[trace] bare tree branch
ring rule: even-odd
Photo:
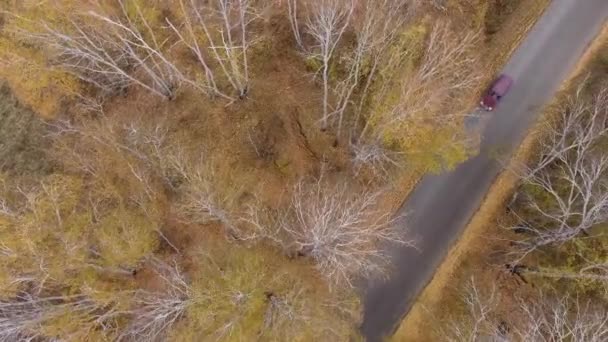
[[[12,299],[0,301],[0,341],[36,341],[48,338],[42,334],[42,327],[49,324],[65,315],[77,320],[69,322],[78,330],[70,332],[79,336],[84,336],[96,329],[113,329],[113,321],[123,315],[113,303],[98,303],[83,295],[56,296],[40,297],[23,293]]]
[[[321,0],[309,3],[307,2],[304,10],[305,16],[305,32],[314,41],[313,45],[309,47],[302,44],[306,58],[320,62],[320,66],[318,71],[321,75],[323,90],[323,115],[321,119],[321,126],[322,130],[328,129],[328,121],[332,111],[330,101],[331,84],[330,83],[330,68],[337,48],[343,35],[349,27],[355,4],[353,0]],[[301,42],[296,16],[290,12],[290,17],[292,21],[292,27],[296,36],[296,40]],[[296,2],[292,2],[289,7],[292,12],[296,7]]]
[[[176,262],[168,263],[154,257],[150,261],[150,265],[163,282],[164,291],[153,292],[145,290],[138,290],[133,297],[133,307],[129,313],[131,317],[130,323],[123,329],[117,339],[119,341],[163,341],[170,329],[184,314],[188,306],[192,304],[192,291],[183,274]]]
[[[447,325],[446,330],[441,333],[447,341],[460,342],[466,341],[470,342],[483,341],[498,341],[507,340],[498,329],[498,325],[493,320],[492,314],[496,309],[499,303],[498,294],[494,286],[488,291],[479,288],[475,282],[473,277],[465,287],[462,299],[466,312],[464,316],[451,320]],[[498,338],[500,335],[503,339]]]
[[[583,303],[579,300],[566,297],[558,298],[553,298],[540,294],[536,300],[529,300],[518,299],[519,307],[517,312],[511,312],[507,317],[501,317],[499,310],[499,299],[494,288],[489,291],[484,290],[472,280],[467,286],[463,299],[467,311],[460,317],[452,317],[440,333],[447,341],[468,341],[472,342],[491,341],[534,341],[551,342],[555,341],[592,342],[604,341],[608,336],[608,313],[599,306],[593,306],[591,302]]]
[[[165,54],[166,41],[159,42],[156,34],[147,21],[140,8],[136,6],[136,20],[143,23],[143,28],[138,27],[127,11],[124,1],[120,0],[121,18],[115,17],[93,11],[71,15],[69,19],[71,28],[57,28],[46,22],[42,22],[43,32],[32,32],[22,29],[17,30],[18,34],[38,42],[49,48],[54,55],[54,59],[59,66],[83,80],[96,86],[107,92],[113,92],[123,89],[132,84],[137,85],[155,94],[172,100],[180,84],[185,78]]]
[[[167,20],[169,25],[179,38],[182,43],[195,55],[199,63],[203,67],[205,78],[204,83],[188,81],[187,82],[204,91],[230,99],[232,97],[221,90],[214,70],[215,66],[219,67],[223,76],[241,99],[247,96],[249,85],[249,72],[248,51],[252,43],[248,28],[257,18],[250,0],[215,0],[206,2],[197,0],[180,0],[180,7],[183,20],[179,27]],[[201,39],[201,32],[204,37],[205,43]]]
[[[418,70],[409,78],[401,82],[401,92],[399,101],[386,111],[373,113],[374,116],[366,118],[366,123],[359,135],[359,140],[371,137],[376,140],[381,140],[387,131],[417,120],[433,120],[442,125],[448,124],[453,120],[453,116],[440,114],[429,116],[428,112],[433,114],[446,109],[442,107],[447,103],[456,103],[459,96],[476,85],[480,75],[476,72],[476,59],[471,51],[478,38],[478,34],[469,32],[462,35],[455,33],[449,24],[437,23],[433,28],[427,40],[427,47]]]
[[[335,284],[343,284],[352,285],[352,280],[358,277],[367,277],[383,274],[389,263],[389,256],[386,252],[386,243],[394,243],[414,247],[414,241],[408,238],[406,230],[400,217],[392,217],[392,213],[383,212],[378,207],[378,201],[383,192],[357,192],[343,184],[333,186],[321,178],[313,182],[301,181],[294,187],[290,209],[279,213],[275,223],[257,223],[256,227],[264,231],[261,235],[268,237],[290,252],[313,259],[321,273]]]
[[[560,116],[547,127],[547,136],[541,139],[541,157],[531,167],[522,167],[521,175],[525,186],[543,194],[542,198],[538,196],[529,196],[527,203],[532,214],[526,215],[514,213],[520,219],[516,227],[525,234],[525,239],[515,242],[520,248],[521,258],[541,247],[560,244],[575,239],[593,227],[608,220],[608,183],[606,179],[608,168],[608,158],[601,150],[601,145],[608,136],[608,91],[603,88],[591,102],[585,102],[578,93],[561,112]]]

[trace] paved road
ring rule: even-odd
[[[435,270],[445,256],[449,247],[459,236],[501,169],[500,165],[490,157],[490,151],[498,146],[511,152],[522,140],[527,129],[537,116],[540,108],[548,102],[602,26],[608,14],[608,0],[554,0],[550,6],[512,57],[504,71],[515,79],[515,84],[488,123],[479,155],[467,161],[451,172],[425,177],[410,196],[402,209],[410,213],[407,224],[419,238],[420,252],[410,249],[400,249],[393,251],[396,273],[385,283],[370,284],[365,300],[365,307],[362,331],[369,341],[380,341],[382,336],[391,334],[423,288],[431,279]]]

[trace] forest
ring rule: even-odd
[[[360,285],[368,279],[387,276],[391,272],[386,245],[416,248],[416,237],[409,235],[405,217],[395,212],[421,175],[452,168],[475,153],[462,128],[463,119],[518,38],[502,31],[517,26],[517,1],[392,0],[0,0],[0,341],[347,341],[360,339],[358,328],[361,318]],[[583,225],[560,216],[565,231],[556,235],[537,230],[519,245],[526,254],[595,226],[600,204]],[[545,180],[544,168],[566,158],[566,154],[541,160],[528,177],[531,183]],[[583,135],[580,146],[597,144]]]

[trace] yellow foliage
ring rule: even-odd
[[[355,308],[357,304],[351,297],[341,303],[341,312],[326,304],[340,296],[335,293],[331,293],[315,275],[313,268],[309,265],[289,260],[267,248],[249,249],[235,246],[226,250],[217,246],[210,249],[205,248],[197,258],[196,273],[193,277],[192,288],[193,304],[189,307],[184,321],[173,330],[171,337],[173,341],[205,341],[209,340],[238,341],[264,340],[269,341],[334,341],[344,339],[351,335],[356,321]]]
[[[448,4],[448,13],[458,12],[462,13],[466,13],[471,20],[470,21],[471,28],[475,30],[481,30],[484,26],[489,7],[492,2],[487,0],[450,0]]]
[[[382,141],[385,146],[403,153],[409,165],[422,172],[437,172],[443,169],[452,168],[469,157],[470,153],[467,143],[461,136],[461,129],[458,122],[449,116],[439,119],[447,108],[447,94],[434,93],[436,82],[444,82],[443,76],[435,76],[435,80],[421,77],[418,71],[419,65],[427,50],[427,38],[429,30],[428,19],[424,18],[417,25],[412,25],[400,35],[399,43],[392,47],[390,62],[379,74],[386,80],[382,89],[373,89],[372,99],[368,109],[367,124],[372,136]],[[454,110],[452,103],[449,110]]]
[[[124,0],[122,2],[124,7],[120,9],[121,14],[119,16],[124,24],[131,23],[127,26],[133,26],[144,38],[151,45],[159,44],[160,45],[167,41],[169,29],[164,29],[166,26],[165,17],[162,10],[176,5],[172,4],[167,5],[165,0]],[[98,10],[104,15],[108,15],[114,12],[118,12],[119,6],[117,2],[110,0],[106,7]]]
[[[16,219],[15,224],[12,228],[14,235],[12,248],[16,249],[15,271],[41,273],[41,278],[48,275],[51,279],[63,281],[68,273],[86,260],[88,253],[86,242],[86,235],[90,220],[89,215],[78,211],[83,184],[79,178],[64,176],[52,176],[41,185],[39,192],[28,195],[28,211]]]
[[[90,216],[78,210],[82,186],[81,180],[71,177],[65,176],[53,176],[41,185],[40,189],[28,194],[24,212],[9,218],[4,217],[0,226],[0,238],[5,254],[0,260],[0,272],[5,274],[4,284],[11,283],[13,279],[19,278],[23,275],[37,279],[38,281],[71,285],[73,280],[88,276],[87,272],[82,272],[89,254],[87,242],[87,232],[90,227]],[[14,282],[10,290],[16,290]]]
[[[371,126],[378,126],[385,120],[387,115],[399,104],[402,99],[402,84],[407,80],[412,79],[417,66],[424,53],[426,47],[425,42],[428,31],[428,25],[422,20],[419,24],[411,25],[399,35],[399,39],[391,46],[387,55],[387,59],[379,71],[377,79],[372,90],[372,99],[368,109],[367,119]]]
[[[0,271],[7,276],[0,280],[3,290],[8,290],[5,286],[11,283],[11,278],[26,274],[70,287],[76,290],[92,286],[108,290],[112,288],[100,283],[100,270],[134,267],[144,257],[152,253],[158,246],[156,231],[158,227],[157,216],[147,217],[134,208],[114,207],[105,208],[100,206],[93,210],[85,196],[87,190],[81,178],[63,175],[51,175],[42,182],[38,190],[28,193],[26,211],[14,217],[0,214],[0,240],[3,248],[7,251],[6,256],[0,259]],[[93,223],[93,215],[98,216],[99,222]],[[110,199],[107,204],[121,203]]]
[[[382,140],[385,145],[404,153],[409,164],[424,172],[438,172],[445,169],[450,169],[467,159],[470,155],[465,142],[458,138],[456,126],[446,125],[444,126],[431,123],[425,123],[414,120],[408,120],[403,122],[397,122],[383,130]]]
[[[0,273],[0,300],[4,300],[6,299],[13,298],[19,291],[19,287],[14,278],[8,272],[4,272],[3,266],[0,263],[0,270],[3,270]]]
[[[14,9],[14,15],[6,15],[6,22],[0,34],[0,77],[7,80],[17,98],[23,103],[29,106],[36,112],[46,117],[53,117],[58,111],[63,101],[73,98],[74,94],[81,92],[81,84],[75,77],[53,67],[49,65],[48,54],[45,49],[25,41],[13,32],[22,29],[32,32],[42,32],[43,28],[41,19],[58,27],[66,27],[70,25],[65,14],[72,13],[79,2],[56,1],[51,3],[37,1],[35,2],[25,2],[19,6],[11,6],[10,9]]]
[[[53,67],[49,67],[42,51],[20,46],[5,38],[0,37],[0,78],[6,79],[16,97],[23,103],[44,117],[53,117],[60,108],[62,101],[69,99],[81,91],[81,84],[76,78]]]
[[[417,64],[424,54],[426,46],[425,42],[429,29],[427,24],[424,20],[417,24],[409,26],[406,30],[401,33],[396,43],[391,46],[391,53],[389,54],[389,58],[400,55],[405,57],[397,59],[401,68],[398,70],[392,70],[393,72],[386,76],[398,77],[413,72]],[[391,71],[384,70],[385,73]]]
[[[9,4],[3,5],[3,9],[10,13],[5,16],[9,19],[8,23],[9,25],[36,31],[40,31],[43,18],[45,22],[57,25],[67,26],[69,22],[69,18],[66,14],[72,14],[79,10],[83,10],[83,2],[76,0],[48,0],[44,1],[32,0],[27,0],[21,1],[17,0]]]
[[[95,312],[77,312],[68,308],[60,310],[51,310],[47,315],[47,319],[43,321],[40,327],[34,327],[45,336],[50,337],[54,337],[67,342],[84,342],[88,341],[92,342],[113,341],[112,330],[107,326],[102,329],[101,322],[95,322]],[[98,308],[101,310],[101,306]]]
[[[161,12],[154,3],[159,1],[141,0],[126,0],[124,4],[127,17],[134,22],[142,32],[146,32],[146,23],[152,27],[159,27],[159,24],[163,23],[164,19]]]
[[[159,242],[157,236],[156,229],[158,229],[157,223],[133,210],[129,210],[125,208],[118,208],[106,214],[105,214],[94,230],[94,234],[99,253],[104,267],[116,267],[133,268],[145,257],[153,253],[158,247]]]

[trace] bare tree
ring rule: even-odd
[[[220,186],[218,182],[212,166],[208,161],[202,160],[192,160],[186,154],[178,153],[168,157],[175,173],[181,177],[183,183],[178,187],[179,198],[176,206],[176,210],[179,215],[190,222],[204,224],[215,222],[221,223],[231,237],[237,239],[241,239],[241,232],[237,224],[238,216],[234,211],[239,190],[228,186],[224,187]]]
[[[551,342],[555,341],[594,342],[604,341],[608,336],[608,313],[600,306],[567,297],[556,298],[546,296],[541,293],[534,299],[527,299],[517,298],[518,308],[507,315],[501,313],[499,307],[501,299],[495,289],[488,290],[471,280],[464,290],[463,300],[466,310],[462,316],[451,317],[440,331],[441,336],[447,341],[468,341],[472,342],[491,341],[501,342],[512,341],[540,341]]]
[[[352,280],[358,277],[364,277],[382,274],[388,266],[389,257],[386,253],[386,243],[394,243],[414,247],[414,241],[408,238],[406,230],[400,217],[392,217],[392,213],[382,211],[377,205],[382,192],[356,192],[346,184],[331,185],[323,177],[313,182],[301,180],[294,188],[289,209],[278,214],[278,218],[274,224],[257,223],[256,226],[265,231],[266,236],[278,243],[289,252],[313,259],[321,273],[335,284],[343,284],[352,285]],[[274,230],[268,231],[270,225]]]
[[[184,77],[174,64],[165,56],[163,52],[165,41],[159,41],[155,32],[142,13],[140,8],[135,4],[137,13],[136,18],[131,18],[128,13],[123,0],[119,1],[123,16],[123,21],[101,14],[89,11],[89,15],[99,20],[107,25],[106,29],[110,31],[113,37],[114,41],[120,42],[126,50],[128,58],[135,67],[137,72],[143,73],[143,81],[137,82],[154,93],[161,95],[169,99],[174,99],[176,91]],[[145,28],[140,29],[134,20],[140,21]]]
[[[587,83],[583,81],[575,93],[560,110],[556,117],[547,121],[544,127],[547,135],[539,140],[540,150],[539,158],[530,166],[526,168],[522,178],[534,176],[539,172],[545,170],[554,162],[565,157],[567,153],[576,151],[582,154],[591,150],[599,140],[607,134],[608,129],[606,126],[607,120],[605,105],[608,100],[608,88],[601,88],[591,101],[583,99],[583,92]]]
[[[62,154],[69,154],[70,158],[65,158],[66,163],[78,171],[94,177],[99,178],[103,172],[103,157],[111,153],[117,153],[130,170],[132,175],[141,183],[149,196],[153,197],[151,185],[150,173],[144,174],[143,168],[135,164],[145,164],[156,167],[158,163],[157,159],[162,153],[161,149],[165,147],[166,128],[158,123],[150,133],[140,122],[133,121],[126,124],[102,115],[99,120],[91,120],[76,122],[68,120],[59,120],[49,123],[50,129],[50,136],[62,139],[57,139],[58,148]]]
[[[1,216],[8,217],[15,217],[16,215],[16,210],[9,203],[6,199],[5,197],[7,193],[8,192],[4,189],[5,185],[3,183],[2,175],[1,177],[0,175],[0,218]]]
[[[122,164],[128,167],[132,176],[140,182],[148,198],[155,198],[154,179],[160,179],[165,185],[174,190],[179,174],[174,168],[174,157],[182,153],[178,144],[172,141],[169,136],[169,128],[165,120],[143,120],[139,118],[131,118],[124,120],[108,117],[102,113],[97,120],[87,120],[76,122],[65,120],[59,120],[49,123],[51,136],[61,138],[56,140],[62,154],[69,154],[69,158],[64,159],[77,170],[96,178],[103,172],[103,167],[99,165],[103,162],[103,156],[116,151],[122,160]]]
[[[123,167],[127,168],[128,172],[127,176],[138,183],[140,192],[132,194],[130,200],[144,209],[146,201],[155,200],[160,190],[156,182],[160,180],[178,196],[174,208],[179,216],[189,222],[203,224],[219,221],[233,238],[237,238],[241,235],[236,224],[235,203],[241,189],[219,183],[220,179],[215,172],[211,161],[203,159],[205,155],[192,153],[183,148],[178,141],[173,141],[164,122],[151,122],[135,120],[127,123],[102,118],[97,122],[89,122],[81,125],[64,121],[53,123],[53,132],[58,135],[76,137],[81,144],[69,143],[61,153],[70,153],[69,162],[78,170],[95,178],[101,177],[104,169],[102,159],[105,155],[116,153]],[[158,228],[157,230],[160,236],[171,244]]]
[[[126,122],[100,115],[99,120],[87,120],[80,122],[61,120],[49,123],[52,134],[56,139],[56,147],[66,166],[86,175],[103,186],[107,163],[116,163],[129,170],[123,175],[124,179],[136,186],[129,194],[129,202],[140,209],[143,215],[154,220],[158,216],[153,203],[163,196],[160,186],[164,185],[169,189],[176,191],[181,178],[179,171],[174,169],[174,159],[182,153],[178,144],[172,143],[169,136],[169,129],[164,120],[143,120],[129,118]],[[99,197],[89,195],[91,207],[97,221],[101,220]],[[159,225],[154,229],[163,240],[177,251],[177,249],[165,235]]]
[[[182,43],[196,56],[197,60],[204,70],[205,80],[202,85],[198,82],[188,82],[204,91],[227,98],[232,98],[220,89],[214,67],[218,67],[226,80],[241,99],[247,96],[249,85],[249,70],[248,51],[252,43],[249,31],[250,24],[257,18],[251,0],[215,0],[211,1],[189,0],[180,0],[181,15],[183,19],[179,26],[174,25],[171,21],[167,20],[169,25],[179,38]],[[200,30],[204,35],[204,43],[200,37]]]
[[[303,298],[304,294],[302,289],[295,289],[283,296],[273,293],[267,293],[268,305],[264,317],[264,330],[272,333],[288,335],[292,331],[302,329],[302,325],[308,324],[312,318],[307,316],[306,310],[303,307]]]
[[[131,319],[129,323],[121,332],[117,339],[119,341],[162,341],[170,329],[183,315],[192,302],[193,292],[176,262],[168,263],[156,258],[151,258],[149,262],[152,268],[162,281],[163,290],[154,292],[146,290],[137,290],[133,297],[133,307],[129,312]]]
[[[132,18],[126,8],[123,0],[118,0],[122,16],[116,17],[92,11],[69,16],[70,29],[57,28],[48,23],[42,23],[43,31],[34,33],[20,28],[17,32],[27,38],[31,38],[49,48],[54,54],[54,60],[59,66],[83,80],[109,92],[123,89],[132,84],[137,85],[155,94],[172,100],[180,84],[186,78],[165,54],[167,41],[160,41],[157,37],[157,33],[151,26],[136,4],[136,17]],[[143,23],[140,26],[135,21]]]
[[[71,19],[73,32],[67,32],[54,28],[49,24],[43,23],[44,31],[40,32],[18,31],[27,38],[32,38],[51,50],[58,65],[79,78],[109,93],[123,89],[133,83],[146,87],[148,86],[129,72],[130,62],[126,50],[105,33],[99,34],[94,26],[87,23],[81,15],[80,20]]]
[[[464,293],[461,300],[465,306],[466,311],[463,316],[451,320],[443,330],[441,334],[447,341],[462,342],[466,341],[470,342],[483,341],[507,341],[506,337],[503,333],[499,331],[499,327],[494,320],[493,314],[499,303],[499,299],[495,286],[488,290],[479,288],[472,277],[464,289]]]
[[[531,167],[523,167],[522,177],[525,185],[543,194],[542,198],[535,196],[528,196],[527,207],[528,213],[524,214],[515,213],[518,219],[515,229],[525,233],[525,238],[515,242],[519,246],[522,257],[541,247],[559,244],[578,238],[582,234],[587,234],[589,229],[608,220],[608,185],[605,174],[608,170],[608,157],[601,151],[601,145],[608,136],[608,90],[603,89],[589,103],[582,99],[579,90],[576,97],[572,99],[557,118],[547,126],[547,136],[541,139],[541,156]]]
[[[330,81],[330,68],[337,48],[344,34],[351,23],[351,19],[354,9],[355,4],[353,0],[320,0],[306,4],[304,11],[305,17],[305,33],[310,36],[314,44],[311,46],[304,46],[299,32],[296,14],[291,14],[297,7],[296,1],[292,1],[289,7],[292,24],[296,38],[300,45],[304,47],[304,53],[307,58],[319,62],[320,66],[317,73],[321,75],[323,90],[323,115],[321,119],[321,127],[324,131],[328,126],[328,122],[332,110],[330,100],[331,85]]]
[[[219,90],[217,83],[215,79],[215,75],[209,62],[208,57],[206,52],[207,46],[203,46],[199,41],[197,34],[198,26],[202,26],[208,33],[207,27],[200,12],[198,5],[192,0],[186,5],[183,0],[179,1],[181,13],[183,19],[181,25],[177,28],[167,17],[166,20],[171,29],[176,33],[182,43],[192,52],[203,69],[204,75],[204,82],[189,82],[193,85],[205,93],[227,97],[224,93]],[[195,19],[191,18],[192,11],[196,14]],[[202,21],[198,24],[194,19]]]
[[[310,323],[316,318],[312,316],[310,302],[304,298],[306,294],[304,288],[297,286],[289,289],[275,285],[285,281],[285,274],[271,274],[265,269],[251,269],[235,268],[220,263],[205,253],[205,279],[190,282],[175,263],[167,263],[158,259],[150,259],[150,265],[162,281],[162,289],[158,291],[138,290],[133,296],[133,306],[128,312],[131,320],[118,337],[118,341],[164,341],[171,328],[180,320],[185,318],[187,310],[198,305],[201,310],[194,310],[187,319],[194,321],[199,325],[201,335],[207,333],[221,340],[234,334],[256,334],[260,337],[267,337],[272,340],[289,338],[297,336],[310,327],[314,329],[327,329],[323,325]],[[255,320],[257,328],[244,327],[250,319]],[[239,264],[251,265],[249,261],[240,261]],[[252,318],[250,310],[258,310]],[[265,299],[262,307],[258,300]],[[270,290],[262,292],[266,287]]]
[[[589,303],[582,303],[578,300],[574,300],[567,297],[559,299],[542,298],[539,303],[534,304],[520,300],[520,309],[523,314],[522,326],[515,329],[514,334],[520,341],[541,341],[545,342],[560,341],[587,342],[598,342],[608,340],[608,312],[599,308],[595,308]]]
[[[453,120],[453,116],[439,113],[445,109],[444,104],[450,103],[451,108],[465,92],[475,86],[480,75],[476,70],[476,58],[471,52],[478,38],[476,33],[468,32],[461,34],[454,31],[451,25],[444,23],[436,23],[427,39],[427,45],[419,67],[416,72],[398,83],[400,87],[399,101],[390,106],[388,110],[374,111],[371,116],[365,118],[366,122],[358,136],[359,141],[366,139],[379,140],[390,130],[418,120],[432,120],[442,125],[450,124]],[[379,100],[390,95],[391,89],[385,88],[378,92]],[[399,58],[407,58],[406,55]]]
[[[346,110],[350,105],[357,114],[354,127],[356,127],[360,112],[367,98],[369,89],[380,68],[380,64],[388,58],[387,54],[391,45],[395,43],[399,33],[407,23],[409,18],[410,0],[383,0],[375,2],[366,2],[363,10],[362,18],[352,24],[355,33],[356,41],[353,50],[342,54],[341,60],[347,67],[347,71],[336,83],[333,93],[335,97],[335,103],[333,111],[329,115],[338,117],[337,135],[340,136]],[[353,98],[356,90],[360,92],[357,106]]]
[[[345,114],[349,108],[358,115],[352,119],[356,124],[374,79],[382,64],[388,57],[389,48],[395,41],[409,19],[409,12],[412,7],[412,0],[382,0],[378,2],[367,2],[361,5],[351,0],[326,0],[313,2],[290,0],[288,4],[289,18],[296,43],[306,57],[319,65],[315,75],[320,75],[323,91],[323,115],[320,121],[323,130],[328,128],[330,121],[336,123],[338,137],[340,137],[345,118]],[[354,32],[354,45],[341,49],[341,41],[345,33]],[[344,70],[337,72],[330,70],[338,61]]]
[[[372,175],[383,181],[385,181],[389,179],[391,168],[400,166],[401,164],[402,157],[401,153],[389,150],[383,146],[378,142],[368,144],[355,142],[350,145],[352,156],[352,162],[354,167],[354,171],[356,176],[368,170],[371,171]]]
[[[384,75],[384,79],[374,81],[373,98],[367,92],[369,81],[364,81],[365,85],[360,91],[361,101],[355,110],[355,124],[351,126],[350,141],[353,164],[358,164],[382,174],[382,169],[395,164],[400,165],[403,158],[398,158],[399,154],[406,155],[421,154],[415,145],[420,128],[425,129],[431,125],[443,131],[445,142],[443,146],[450,146],[450,149],[465,148],[468,142],[461,138],[459,116],[453,112],[465,109],[464,96],[475,84],[480,75],[476,70],[476,58],[473,48],[477,41],[477,34],[473,32],[460,33],[453,30],[449,23],[436,23],[426,38],[426,48],[420,57],[416,49],[393,49],[383,48],[379,59],[371,57],[377,70],[371,74]],[[386,38],[380,40],[379,46],[385,46],[383,42],[390,41],[398,43],[390,29],[385,29],[387,33],[373,35]],[[412,60],[421,60],[416,68],[407,73],[397,72],[406,68]],[[440,151],[439,158],[449,158],[456,154],[447,155]],[[381,22],[391,22],[387,14]],[[423,154],[428,159],[429,153],[423,150]],[[363,104],[367,104],[365,114]],[[370,162],[366,166],[362,161]]]
[[[300,30],[299,17],[299,13],[298,6],[299,0],[287,0],[288,12],[288,16],[294,37],[295,40],[298,47],[303,50],[305,49]]]
[[[52,336],[45,336],[43,327],[51,325],[63,316],[68,315],[73,319],[67,323],[71,326],[61,326],[65,331],[71,333],[74,338],[86,336],[95,329],[109,330],[113,329],[113,321],[121,316],[120,310],[112,303],[97,303],[85,295],[53,296],[41,297],[23,293],[12,299],[0,301],[0,341],[36,341],[43,340]]]
[[[323,115],[320,121],[323,131],[332,122],[336,122],[338,138],[341,134],[346,114],[349,108],[356,117],[351,118],[357,126],[363,105],[366,101],[371,86],[383,64],[394,56],[388,56],[389,50],[410,18],[409,13],[413,7],[412,0],[384,0],[362,4],[347,0],[326,0],[313,2],[290,0],[288,4],[289,18],[296,42],[306,58],[318,64],[318,69],[315,75],[320,75],[323,91]],[[352,32],[355,38],[352,47],[341,48],[342,38],[346,32]],[[338,61],[344,70],[337,72],[330,70]]]

